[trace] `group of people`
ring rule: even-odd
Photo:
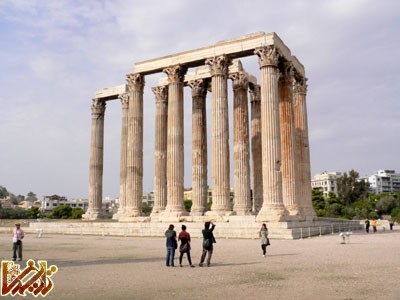
[[[366,233],[369,233],[370,226],[372,226],[374,234],[376,231],[377,233],[377,224],[378,226],[376,219],[374,219],[370,222],[367,218],[365,221],[365,227]],[[390,230],[393,230],[394,222],[391,218],[389,221],[389,224]]]
[[[192,262],[190,253],[191,247],[191,239],[190,234],[186,231],[187,227],[182,224],[181,231],[177,237],[177,235],[173,224],[170,224],[168,228],[165,233],[166,241],[167,254],[166,255],[166,267],[174,267],[175,250],[178,249],[178,243],[180,240],[179,250],[180,254],[179,259],[179,264],[182,268],[182,260],[185,253],[186,253],[187,257],[190,267],[195,267]],[[213,232],[216,225],[211,222],[204,222],[204,228],[202,231],[203,241],[202,246],[203,248],[199,266],[203,267],[205,262],[207,267],[209,267],[211,262],[211,258],[213,253],[213,245],[216,241]],[[268,236],[268,230],[266,224],[262,224],[262,226],[259,232],[259,236],[261,239],[261,247],[264,258],[266,255],[266,248],[270,244]]]

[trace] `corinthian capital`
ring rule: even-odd
[[[294,83],[294,93],[297,94],[301,94],[306,95],[307,91],[307,87],[308,87],[307,83],[306,83],[308,79],[307,78],[303,78],[301,79],[296,79],[296,81]]]
[[[91,108],[93,117],[94,116],[96,116],[96,118],[100,118],[104,117],[105,110],[106,106],[106,102],[104,100],[95,98],[96,99],[92,99],[92,103]]]
[[[192,89],[192,97],[200,97],[205,98],[207,93],[208,81],[204,79],[198,79],[196,80],[192,80],[188,82],[188,84]]]
[[[251,85],[250,88],[250,102],[254,102],[261,101],[261,89],[260,85]]]
[[[232,79],[233,83],[232,85],[234,90],[240,89],[245,90],[247,90],[249,86],[248,76],[246,72],[240,71],[238,72],[237,72],[229,74],[229,78]]]
[[[127,74],[126,77],[130,90],[138,90],[142,91],[145,83],[144,76],[138,73],[129,73],[131,74]]]
[[[172,66],[164,69],[164,70],[162,71],[166,73],[168,77],[169,83],[174,83],[183,82],[184,77],[185,73],[186,75],[187,67],[179,64],[178,65]]]
[[[117,97],[121,100],[122,108],[123,109],[128,109],[129,103],[129,94],[127,93],[125,93],[120,95]]]
[[[280,56],[279,52],[277,48],[273,46],[268,46],[264,47],[256,48],[254,52],[258,57],[259,55],[259,62],[260,68],[268,66],[278,67],[278,61]]]
[[[294,68],[291,62],[289,62],[285,61],[281,70],[280,71],[280,80],[284,82],[288,82],[292,83],[294,79]]]
[[[227,76],[228,72],[228,68],[231,63],[231,59],[227,56],[225,55],[221,55],[216,57],[206,59],[205,63],[211,67],[211,75],[214,76],[220,75],[221,76]]]
[[[152,90],[155,95],[156,99],[156,103],[161,102],[167,102],[168,98],[168,86],[156,86],[158,87],[153,87]]]

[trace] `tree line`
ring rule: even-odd
[[[0,202],[0,219],[34,219],[41,218],[64,219],[81,219],[84,212],[82,208],[72,208],[67,205],[61,205],[53,209],[52,212],[46,213],[42,213],[38,207],[33,206],[26,210],[18,207],[2,207]],[[36,202],[40,200],[38,200],[35,193],[29,192],[26,197],[22,195],[15,196],[14,194],[10,192],[4,187],[0,185],[0,199],[9,199],[12,205],[17,205],[24,201]]]
[[[370,191],[368,182],[359,179],[359,172],[352,170],[348,173],[344,173],[342,177],[337,180],[337,185],[338,191],[337,195],[331,191],[325,199],[322,191],[316,190],[312,190],[312,203],[318,217],[326,217],[352,219],[356,220],[361,219],[377,219],[386,216],[390,216],[395,222],[400,222],[400,192],[388,192],[376,194]]]

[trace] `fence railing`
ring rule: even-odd
[[[294,238],[298,238],[302,239],[305,238],[309,238],[313,236],[320,236],[328,234],[332,234],[344,232],[351,232],[356,231],[363,230],[364,226],[359,223],[355,222],[345,222],[341,223],[336,222],[324,225],[309,227],[305,227],[293,228],[293,234]]]

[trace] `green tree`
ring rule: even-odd
[[[78,207],[79,208],[73,208],[71,214],[71,218],[74,219],[81,219],[83,214],[84,214],[84,212],[82,208]]]
[[[39,217],[40,215],[40,211],[38,207],[32,207],[27,210],[27,212],[28,218],[33,219],[35,219]]]
[[[346,172],[337,180],[338,190],[338,196],[341,200],[342,204],[346,206],[351,204],[361,198],[368,196],[369,190],[369,184],[363,180],[359,180],[359,173],[354,170],[350,170],[348,175]]]
[[[2,186],[0,186],[0,198],[3,199],[7,198],[7,197],[9,194],[6,188]]]
[[[56,219],[67,219],[71,218],[72,213],[72,209],[70,206],[66,205],[60,205],[53,209],[51,216]]]
[[[191,210],[192,205],[192,201],[190,200],[184,200],[184,206],[186,211],[190,212]]]
[[[326,215],[326,209],[325,211],[326,206],[326,202],[324,196],[323,197],[323,192],[319,190],[313,189],[312,192],[312,204],[315,211],[317,215],[318,216],[322,217]]]

